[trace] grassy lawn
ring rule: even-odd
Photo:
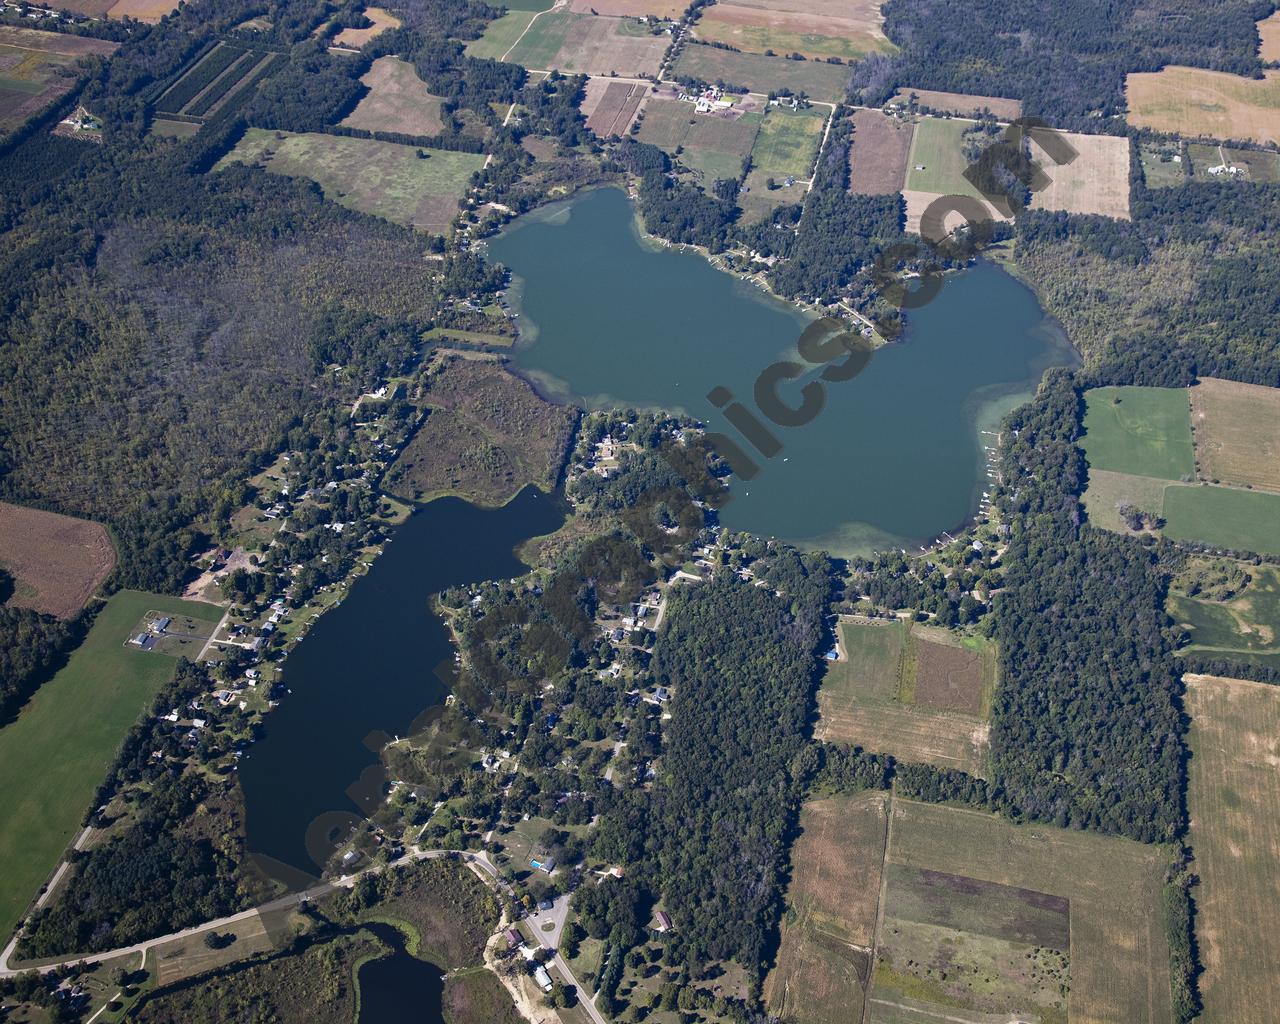
[[[256,164],[275,174],[308,178],[319,184],[328,198],[350,208],[399,223],[440,233],[446,231],[470,182],[471,174],[483,168],[484,155],[422,148],[427,158],[418,157],[419,147],[313,133],[295,134],[251,128],[218,167],[234,162]]]
[[[114,595],[100,612],[87,638],[62,670],[40,690],[15,721],[0,730],[0,776],[8,783],[0,792],[0,927],[6,934],[55,867],[63,850],[79,831],[80,821],[127,731],[174,672],[175,660],[158,652],[146,652],[123,644],[149,609],[216,623],[223,611],[215,606],[125,590]]]
[[[785,30],[765,24],[747,24],[722,20],[711,7],[697,23],[696,34],[699,39],[725,43],[737,49],[763,53],[769,51],[788,54],[798,52],[808,57],[820,59],[833,56],[848,59],[857,59],[869,53],[893,53],[896,49],[891,42],[868,33],[851,36],[842,36]]]
[[[969,123],[965,121],[924,117],[916,125],[905,186],[908,190],[947,195],[963,195],[978,198],[982,194],[962,175],[968,166],[963,150],[962,136]]]
[[[1212,486],[1196,487],[1171,486],[1165,489],[1164,501],[1165,535],[1174,540],[1199,541],[1235,550],[1280,555],[1280,495]]]
[[[535,68],[551,68],[556,66],[557,56],[565,42],[572,23],[583,16],[574,14],[567,9],[542,15],[534,21],[509,58],[512,62]]]
[[[789,88],[794,93],[804,92],[814,99],[832,103],[842,98],[850,73],[848,67],[817,61],[797,61],[751,53],[738,52],[702,45],[689,44],[684,47],[674,69],[676,75],[686,75],[713,83],[719,80],[760,93]]]
[[[438,343],[466,343],[488,345],[502,347],[511,347],[515,340],[513,336],[449,328],[434,328],[424,334],[424,339],[430,341]]]
[[[1192,479],[1195,470],[1188,396],[1186,390],[1142,387],[1105,387],[1086,392],[1085,434],[1082,443],[1091,468],[1169,480]]]
[[[1250,566],[1246,568],[1251,577],[1250,585],[1238,596],[1228,601],[1218,601],[1171,592],[1167,604],[1168,613],[1176,622],[1190,630],[1192,642],[1190,650],[1211,654],[1225,654],[1234,659],[1256,664],[1280,667],[1280,638],[1276,635],[1280,626],[1280,571],[1273,566]]]
[[[499,59],[507,53],[530,24],[536,12],[535,9],[511,7],[506,14],[490,23],[480,38],[466,44],[466,55],[481,59]]]
[[[790,175],[801,180],[810,179],[828,113],[825,107],[796,111],[771,108],[763,119],[752,150],[753,165],[767,175],[780,179]]]

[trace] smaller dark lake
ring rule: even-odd
[[[564,519],[555,500],[529,486],[503,508],[488,511],[456,498],[443,498],[423,506],[395,531],[387,549],[353,585],[344,601],[321,617],[285,663],[284,683],[290,690],[266,719],[264,736],[251,747],[239,768],[246,802],[248,847],[269,874],[296,885],[317,872],[346,832],[382,801],[385,778],[378,751],[396,735],[406,735],[422,712],[444,700],[452,680],[454,650],[442,620],[430,609],[431,596],[453,585],[519,576],[525,569],[513,550],[527,539],[555,531]]]
[[[372,932],[394,949],[392,953],[380,959],[366,963],[360,967],[357,978],[360,994],[360,1010],[357,1024],[401,1024],[412,1021],[416,1024],[443,1024],[441,1005],[444,987],[441,968],[413,956],[405,949],[405,938],[397,928],[384,924],[365,924],[362,928]]]

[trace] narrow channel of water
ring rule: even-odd
[[[321,617],[285,663],[284,683],[290,691],[266,719],[264,736],[252,746],[239,767],[247,808],[248,849],[271,876],[297,886],[316,873],[351,827],[379,804],[386,780],[377,753],[394,735],[404,735],[422,712],[442,701],[452,680],[453,650],[443,623],[429,607],[432,595],[454,585],[516,576],[526,570],[513,551],[527,539],[555,531],[564,519],[554,500],[529,486],[503,508],[487,511],[456,498],[443,498],[425,505],[396,530],[386,550],[354,584],[344,602]]]
[[[878,351],[866,371],[850,382],[826,385],[826,405],[805,427],[770,427],[782,447],[751,482],[737,481],[721,520],[729,526],[849,555],[887,546],[917,546],[972,517],[987,482],[981,433],[1031,394],[1047,366],[1075,364],[1076,357],[1060,327],[1046,318],[1031,291],[995,265],[983,264],[948,279],[937,299],[912,314],[907,339]],[[615,189],[600,189],[523,217],[488,245],[490,257],[507,265],[516,277],[511,299],[522,315],[517,364],[545,394],[594,406],[657,407],[685,411],[750,448],[705,396],[720,385],[752,409],[756,377],[773,362],[794,357],[794,343],[809,319],[798,310],[715,268],[699,254],[662,247],[640,236],[627,196]],[[787,404],[799,405],[799,392],[822,367],[779,389]]]

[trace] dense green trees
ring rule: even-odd
[[[1077,496],[1083,490],[1085,465],[1078,446],[1081,401],[1070,374],[1051,370],[1035,402],[1010,416],[1002,459],[1004,485],[999,493],[1000,510],[1013,529],[1005,556],[1006,586],[996,597],[995,636],[999,643],[1002,681],[994,697],[990,758],[1001,805],[1016,813],[1062,825],[1094,828],[1149,842],[1173,838],[1183,828],[1183,748],[1178,676],[1166,631],[1165,580],[1160,551],[1082,523]]]
[[[81,620],[70,623],[24,608],[10,607],[4,604],[12,590],[12,579],[0,568],[0,723],[12,716],[32,692],[48,679],[61,663],[65,655],[83,636],[84,628]]]
[[[1005,0],[966,0],[961,5],[944,0],[892,0],[884,6],[886,36],[901,48],[893,57],[876,56],[856,67],[854,83],[866,103],[880,103],[898,86],[1022,99],[1026,113],[1043,117],[1060,126],[1098,130],[1097,112],[1108,117],[1124,110],[1124,74],[1133,71],[1153,71],[1170,64],[1200,66],[1249,76],[1259,71],[1255,22],[1271,11],[1265,0],[1216,0],[1202,9],[1193,23],[1188,23],[1177,0],[1138,0],[1132,3],[1103,5],[1081,2],[1029,4]]]

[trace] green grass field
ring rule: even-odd
[[[530,24],[537,10],[530,8],[510,8],[508,12],[488,25],[480,38],[466,44],[466,55],[480,59],[500,59],[507,53]]]
[[[349,208],[436,233],[445,233],[469,184],[471,175],[483,167],[484,155],[423,148],[427,158],[418,157],[418,147],[315,133],[295,134],[251,128],[217,167],[233,162],[256,164],[275,174],[313,179],[324,190],[326,197]]]
[[[1192,487],[1171,486],[1166,488],[1164,498],[1165,535],[1174,540],[1197,541],[1241,551],[1280,555],[1280,496],[1261,492],[1210,486]]]
[[[504,58],[532,69],[557,69],[567,73],[608,74],[612,72],[629,75],[657,73],[667,37],[652,35],[647,26],[635,20],[575,13],[567,9],[551,11],[527,22],[528,30],[522,37],[518,31],[511,38],[519,40]],[[509,34],[504,27],[502,36]],[[493,56],[502,56],[503,50]]]
[[[1280,667],[1280,568],[1248,565],[1246,569],[1252,578],[1247,588],[1235,598],[1225,601],[1215,601],[1171,591],[1167,603],[1168,614],[1178,623],[1189,629],[1192,641],[1189,650],[1211,655],[1221,655],[1247,663]]]
[[[708,187],[718,178],[736,178],[740,174],[744,159],[751,151],[763,119],[759,113],[748,113],[735,120],[696,114],[691,104],[674,100],[655,99],[648,103],[636,137],[640,141],[653,144],[671,154],[682,148],[678,160],[701,174],[704,185]]]
[[[866,32],[855,35],[835,35],[788,31],[764,24],[745,24],[723,21],[718,18],[713,8],[706,8],[696,27],[696,38],[725,43],[737,49],[761,53],[771,50],[775,53],[789,54],[798,52],[812,59],[823,59],[833,57],[855,60],[871,53],[895,53],[897,48],[886,39]]]
[[[691,44],[684,47],[675,65],[674,73],[714,83],[719,80],[760,93],[788,89],[795,93],[803,92],[813,99],[833,103],[842,99],[850,73],[848,67],[816,61],[796,61],[750,53],[730,51],[708,46]]]
[[[765,115],[751,152],[753,165],[766,175],[781,179],[790,174],[798,180],[808,180],[811,176],[829,111],[824,107],[795,111],[772,107]]]
[[[64,848],[78,834],[81,818],[112,762],[123,737],[165,682],[172,678],[176,662],[172,657],[123,645],[148,610],[188,615],[214,625],[223,612],[216,606],[126,590],[113,596],[99,613],[88,636],[63,669],[38,691],[16,720],[0,730],[0,776],[6,783],[0,791],[0,931],[7,933],[55,867]]]
[[[1142,143],[1138,148],[1147,185],[1151,188],[1176,187],[1186,183],[1187,179],[1183,162],[1175,162],[1172,158],[1175,153],[1176,147],[1168,145],[1161,147],[1153,143]]]
[[[1088,477],[1088,487],[1083,499],[1090,521],[1095,525],[1117,532],[1126,532],[1127,528],[1118,512],[1119,506],[1127,504],[1159,516],[1163,516],[1165,491],[1171,486],[1168,481],[1144,476],[1111,472],[1091,468]]]
[[[1105,387],[1086,392],[1085,434],[1082,443],[1090,468],[1169,480],[1191,479],[1195,472],[1189,402],[1186,390],[1142,387]]]
[[[963,150],[962,136],[969,123],[959,120],[925,117],[920,120],[916,126],[910,154],[905,189],[944,195],[961,195],[980,198],[981,194],[962,174],[968,166]]]

